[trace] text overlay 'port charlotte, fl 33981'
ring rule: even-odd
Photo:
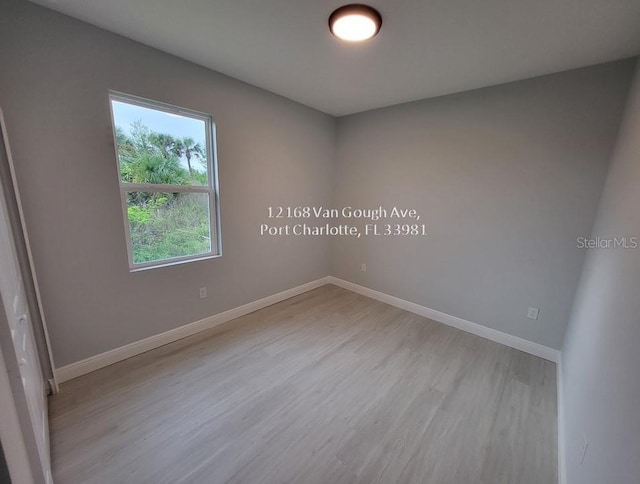
[[[419,224],[420,216],[415,209],[399,207],[358,208],[349,206],[339,208],[327,208],[320,206],[268,206],[266,212],[266,221],[260,225],[259,230],[261,236],[343,236],[359,238],[365,236],[423,237],[427,235],[427,229],[425,224]]]

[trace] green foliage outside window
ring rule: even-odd
[[[207,193],[178,193],[126,191],[126,201],[134,264],[207,253],[211,250],[211,243],[209,207],[209,197]],[[153,131],[138,121],[132,124],[129,135],[120,127],[116,127],[116,138],[121,179],[123,183],[177,185],[208,185],[206,149],[190,137],[177,138],[167,134]]]

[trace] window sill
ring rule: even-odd
[[[202,261],[220,258],[223,254],[213,254],[204,256],[178,260],[171,260],[159,262],[156,264],[141,266],[134,266],[130,267],[129,272],[133,273],[168,267]]]

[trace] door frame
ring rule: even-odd
[[[42,333],[44,337],[45,348],[47,355],[47,359],[50,370],[50,376],[45,375],[49,382],[49,390],[55,394],[59,392],[59,387],[56,376],[56,368],[53,356],[51,343],[45,316],[36,272],[28,232],[26,226],[24,214],[11,151],[9,141],[3,110],[0,105],[0,129],[9,172],[11,177],[11,183],[17,211],[21,233],[26,251],[31,279],[31,284],[37,306],[38,315]],[[12,195],[5,193],[5,197]],[[25,290],[30,291],[29,286]]]
[[[36,442],[27,408],[26,398],[15,356],[15,353],[9,354],[13,349],[12,345],[8,344],[3,348],[0,344],[0,416],[0,439],[12,484],[33,484],[46,481],[41,465]],[[0,311],[0,327],[8,329],[8,323],[3,307]],[[0,335],[1,340],[4,335]]]

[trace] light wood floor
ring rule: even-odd
[[[61,393],[50,399],[51,441],[56,484],[185,483],[266,483],[343,484],[366,483],[487,484],[556,484],[556,388],[554,364],[333,286],[324,286],[195,336],[182,340],[61,385]]]

